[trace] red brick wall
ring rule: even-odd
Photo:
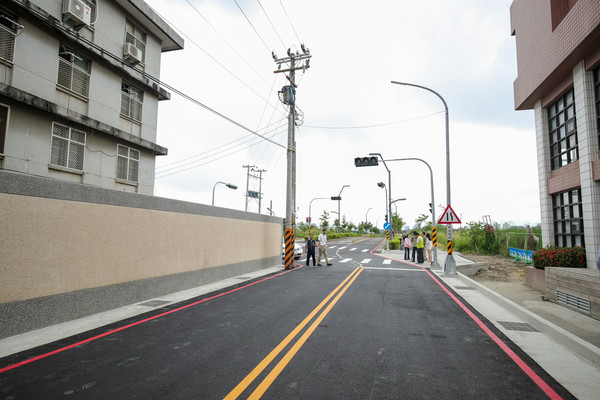
[[[551,177],[548,181],[548,193],[551,194],[562,192],[571,189],[579,187],[581,185],[580,180],[580,174],[579,161],[576,161],[551,172]]]
[[[518,76],[514,83],[515,109],[531,109],[537,100],[546,97],[547,93],[572,75],[572,69],[580,61],[597,50],[600,39],[600,0],[579,0],[572,4],[566,0],[571,7],[553,31],[552,14],[552,2],[547,0],[514,0],[510,8],[511,22],[511,33],[516,37],[517,63]]]
[[[600,159],[595,161],[594,161],[592,165],[593,171],[593,177],[594,181],[600,181]],[[600,157],[600,152],[599,154],[599,159]]]

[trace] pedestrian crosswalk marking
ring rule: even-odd
[[[362,251],[363,253],[369,251],[368,249],[363,249]]]
[[[387,259],[382,262],[384,263],[382,264],[387,265],[391,264],[392,260]]]
[[[370,259],[363,259],[365,260],[361,261],[361,264],[365,264],[370,262],[372,260]]]
[[[348,251],[353,251],[357,249],[358,248],[352,248]]]
[[[351,258],[348,258],[341,260],[340,263],[345,263],[352,260]]]

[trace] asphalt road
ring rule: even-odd
[[[491,324],[453,293],[428,270],[384,258],[372,252],[380,240],[372,239],[353,244],[348,240],[332,242],[329,251],[333,266],[306,267],[301,259],[297,268],[251,281],[73,337],[0,359],[0,399],[247,399],[518,399],[573,398],[567,391]]]

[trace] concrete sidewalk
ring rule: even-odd
[[[453,255],[459,272],[454,276],[449,276],[442,271],[446,260],[446,253],[438,250],[438,260],[439,268],[430,267],[429,262],[418,264],[404,258],[404,250],[383,250],[380,255],[410,264],[428,268],[458,295],[483,315],[579,399],[598,400],[600,391],[600,321],[558,304],[542,300],[542,294],[519,283],[490,284],[492,288],[471,279],[459,271],[473,268],[481,268],[486,266],[474,262],[456,252]],[[492,289],[497,289],[501,294]]]

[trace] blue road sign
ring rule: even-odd
[[[386,230],[390,230],[391,228],[391,224],[390,222],[386,222],[385,224],[384,222],[383,228]]]

